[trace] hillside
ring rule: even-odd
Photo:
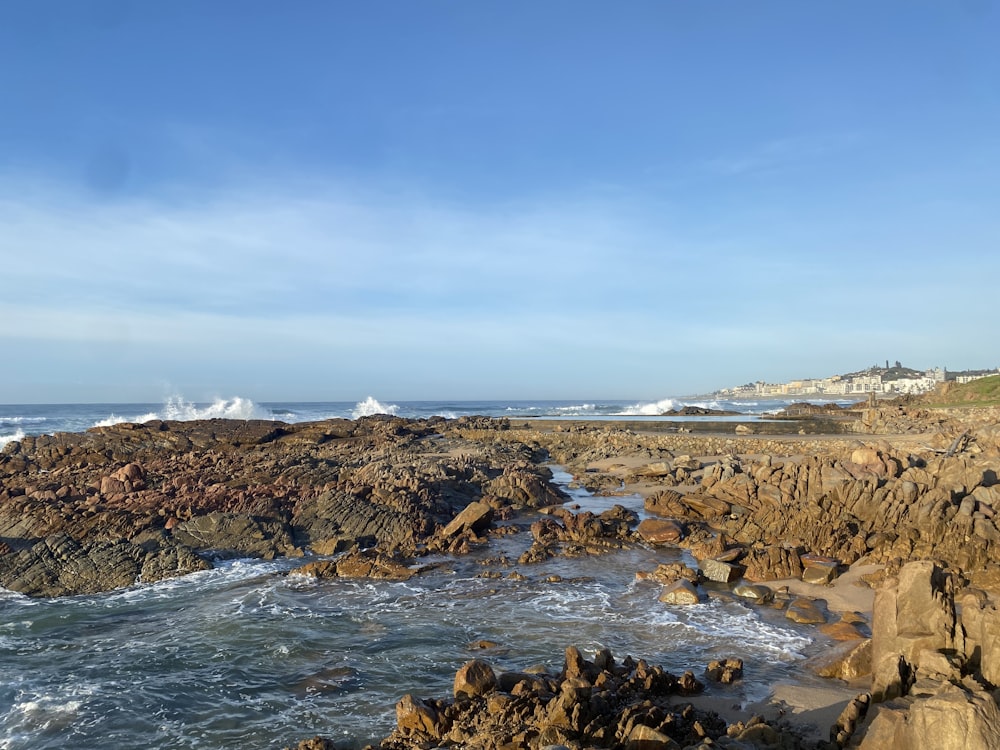
[[[949,382],[939,385],[932,393],[928,393],[924,398],[929,406],[985,406],[1000,405],[1000,375],[995,375],[963,384]]]

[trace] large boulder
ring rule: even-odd
[[[904,565],[896,579],[891,579],[877,591],[874,602],[872,632],[873,697],[876,702],[905,694],[905,682],[916,674],[922,659],[944,651],[963,651],[964,643],[961,628],[957,626],[954,599],[954,587],[952,577],[932,562],[920,561]]]
[[[870,722],[858,747],[862,750],[912,750],[916,748],[932,748],[936,750],[990,750],[1000,747],[1000,709],[994,697],[970,681],[960,684],[942,683],[932,695],[916,698],[912,697],[900,698],[875,706],[869,716]]]

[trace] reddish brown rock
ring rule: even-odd
[[[648,518],[640,522],[636,530],[640,537],[649,544],[676,544],[682,540],[684,534],[682,524],[669,520]]]

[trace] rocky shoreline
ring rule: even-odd
[[[695,706],[698,684],[721,665],[678,677],[643,662],[599,653],[590,661],[570,647],[560,675],[505,676],[476,661],[481,684],[445,699],[406,698],[397,708],[398,730],[381,744],[387,750],[448,745],[506,748],[567,747],[906,747],[926,723],[934,724],[935,747],[995,747],[1000,741],[993,690],[1000,682],[991,643],[1000,626],[993,599],[1000,590],[1000,531],[994,509],[1000,507],[1000,416],[996,409],[925,410],[909,405],[881,404],[841,420],[836,431],[816,435],[817,421],[725,423],[692,432],[678,431],[678,423],[511,422],[481,418],[413,420],[385,417],[292,424],[261,421],[152,422],[30,438],[8,444],[0,455],[0,586],[31,596],[48,597],[101,592],[204,570],[220,559],[235,557],[303,557],[300,573],[313,576],[404,578],[420,574],[428,554],[461,554],[499,535],[530,533],[531,546],[517,561],[496,560],[497,575],[518,575],[516,568],[558,555],[601,554],[632,545],[687,548],[698,566],[670,565],[636,573],[663,584],[659,606],[686,606],[722,594],[785,610],[792,620],[814,623],[845,644],[814,670],[859,690],[826,737],[818,739],[786,716],[727,717]],[[563,465],[579,485],[598,495],[643,495],[647,518],[617,506],[598,515],[572,507],[553,481],[549,464]],[[878,589],[873,608],[837,611],[822,596],[851,577]],[[944,704],[962,726],[926,719]],[[317,737],[300,747],[331,747]]]

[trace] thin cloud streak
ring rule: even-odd
[[[346,185],[244,187],[184,201],[108,200],[33,184],[19,196],[10,180],[0,186],[0,219],[7,229],[0,241],[5,262],[0,310],[0,347],[13,354],[24,371],[73,371],[96,387],[112,388],[116,377],[126,385],[216,381],[216,389],[249,381],[257,399],[354,397],[368,383],[400,383],[399,366],[420,374],[402,381],[421,391],[381,394],[392,398],[515,396],[555,395],[568,382],[579,396],[602,397],[613,383],[617,394],[654,397],[754,380],[779,364],[786,377],[818,375],[891,357],[921,366],[930,352],[979,352],[974,329],[956,331],[947,319],[929,314],[912,295],[931,291],[942,300],[964,295],[967,314],[988,315],[988,295],[969,294],[988,279],[941,269],[933,274],[893,256],[875,256],[864,266],[845,265],[833,239],[818,237],[801,252],[802,226],[776,237],[766,224],[700,239],[689,227],[675,227],[628,194],[481,207],[455,205],[411,193],[359,189]],[[92,375],[76,366],[82,358],[95,362]]]

